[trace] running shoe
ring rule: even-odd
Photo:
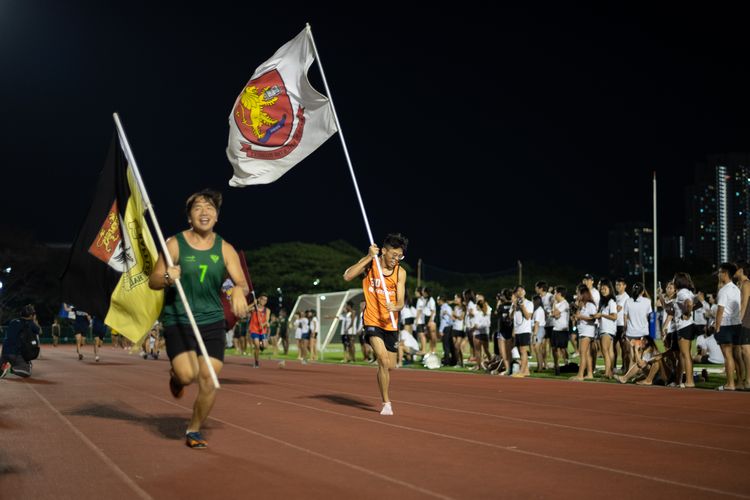
[[[0,378],[3,378],[10,372],[11,368],[11,364],[7,361],[0,366]]]
[[[203,437],[200,432],[188,432],[186,435],[186,444],[189,448],[198,449],[205,449],[207,446],[207,441]]]
[[[99,362],[100,360],[99,356],[96,356],[95,358],[95,362]]]
[[[83,355],[79,353],[78,356],[79,361],[83,359]]]
[[[392,406],[391,402],[386,402],[388,403],[383,403],[383,406],[381,411],[380,414],[386,416],[392,416],[393,414]]]
[[[184,386],[179,383],[175,378],[174,370],[170,370],[170,374],[169,387],[170,391],[174,398],[179,399],[184,395]]]

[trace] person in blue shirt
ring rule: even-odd
[[[31,363],[24,360],[21,354],[21,348],[20,333],[26,324],[37,337],[40,335],[40,329],[36,321],[36,314],[33,305],[25,305],[21,311],[21,318],[12,320],[6,329],[6,333],[0,357],[0,378],[5,377],[9,372],[21,377],[29,377],[31,374]]]

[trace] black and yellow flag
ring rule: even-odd
[[[68,265],[63,275],[63,300],[104,320],[106,324],[135,343],[144,337],[160,314],[163,303],[163,292],[149,289],[148,278],[154,267],[157,255],[156,247],[145,219],[143,201],[140,191],[118,141],[115,136],[99,180],[90,210],[71,250]]]

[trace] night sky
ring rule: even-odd
[[[656,169],[660,180],[660,225],[664,232],[681,233],[684,222],[683,186],[692,182],[694,165],[713,152],[750,151],[750,57],[745,13],[706,5],[699,11],[628,7],[564,8],[541,5],[491,11],[463,2],[444,9],[414,12],[405,4],[388,3],[347,18],[316,1],[299,10],[279,4],[206,2],[201,9],[159,7],[130,1],[111,8],[103,2],[19,1],[0,0],[0,148],[2,167],[0,206],[8,224],[30,228],[40,242],[72,242],[86,212],[113,133],[112,112],[120,113],[163,229],[169,235],[185,228],[184,199],[204,186],[222,189],[226,201],[216,230],[238,247],[247,249],[282,241],[326,242],[342,238],[366,251],[367,237],[337,135],[274,184],[240,189],[227,187],[232,171],[225,155],[230,107],[255,68],[310,22],[348,143],[376,240],[391,231],[401,231],[411,239],[407,262],[422,257],[426,263],[446,269],[488,272],[512,267],[517,259],[564,263],[607,269],[607,230],[617,222],[651,219],[651,174]],[[315,65],[310,80],[321,82]]]

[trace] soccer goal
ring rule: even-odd
[[[359,314],[359,304],[364,298],[363,292],[361,288],[342,291],[300,295],[297,299],[290,315],[289,320],[294,321],[296,312],[303,312],[311,309],[316,311],[320,326],[317,338],[317,344],[318,356],[323,359],[326,349],[333,339],[341,340],[339,324],[339,317],[342,313],[347,302],[352,301],[355,316]],[[294,330],[292,326],[290,333]]]

